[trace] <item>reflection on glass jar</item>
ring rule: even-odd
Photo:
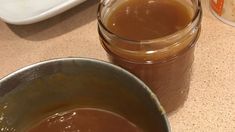
[[[200,26],[202,13],[201,9],[200,0],[128,0],[124,1],[114,0],[102,0],[100,4],[98,12],[98,29],[102,46],[107,51],[109,59],[111,62],[124,68],[133,73],[145,82],[154,92],[158,97],[160,101],[167,113],[174,111],[178,108],[183,105],[187,97],[189,89],[192,63],[193,64],[195,44],[200,34]]]

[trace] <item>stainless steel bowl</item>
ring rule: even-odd
[[[54,113],[75,108],[82,108],[87,107],[98,108],[108,110],[119,114],[143,129],[148,132],[154,132],[158,129],[159,132],[166,132],[170,131],[166,116],[157,98],[144,83],[133,75],[119,67],[108,63],[92,59],[76,58],[62,58],[38,63],[19,70],[0,80],[0,131],[24,131],[36,122],[37,122]]]

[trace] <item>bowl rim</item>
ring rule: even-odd
[[[151,99],[153,100],[159,111],[164,120],[164,124],[168,132],[171,132],[170,122],[169,121],[166,113],[157,97],[147,85],[141,80],[133,74],[126,70],[116,65],[110,63],[106,61],[96,59],[92,58],[73,57],[72,57],[68,57],[64,58],[59,58],[51,59],[44,61],[42,61],[35,63],[29,65],[19,69],[11,73],[0,79],[0,89],[1,91],[1,86],[2,84],[15,76],[28,70],[34,69],[35,67],[39,67],[43,65],[48,64],[59,62],[74,61],[82,61],[91,62],[99,64],[106,66],[115,70],[117,70],[127,75],[137,81],[147,92],[150,96]]]

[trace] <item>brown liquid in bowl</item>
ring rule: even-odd
[[[44,120],[34,127],[29,130],[28,132],[141,132],[143,131],[126,119],[122,117],[121,116],[111,112],[98,109],[85,108],[83,109],[79,109],[63,113],[58,113]]]

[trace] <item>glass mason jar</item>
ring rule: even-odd
[[[98,14],[98,30],[100,38],[101,43],[107,53],[108,57],[111,62],[124,68],[131,72],[144,81],[152,90],[156,94],[167,113],[173,112],[178,108],[183,105],[187,98],[189,90],[190,82],[191,71],[194,58],[194,54],[195,44],[199,36],[200,32],[200,27],[202,16],[202,11],[201,7],[200,0],[181,0],[186,6],[189,10],[192,16],[192,19],[188,25],[184,28],[172,34],[163,37],[150,40],[132,40],[119,36],[108,29],[107,25],[107,20],[110,13],[120,4],[120,0],[101,0],[99,5]]]

